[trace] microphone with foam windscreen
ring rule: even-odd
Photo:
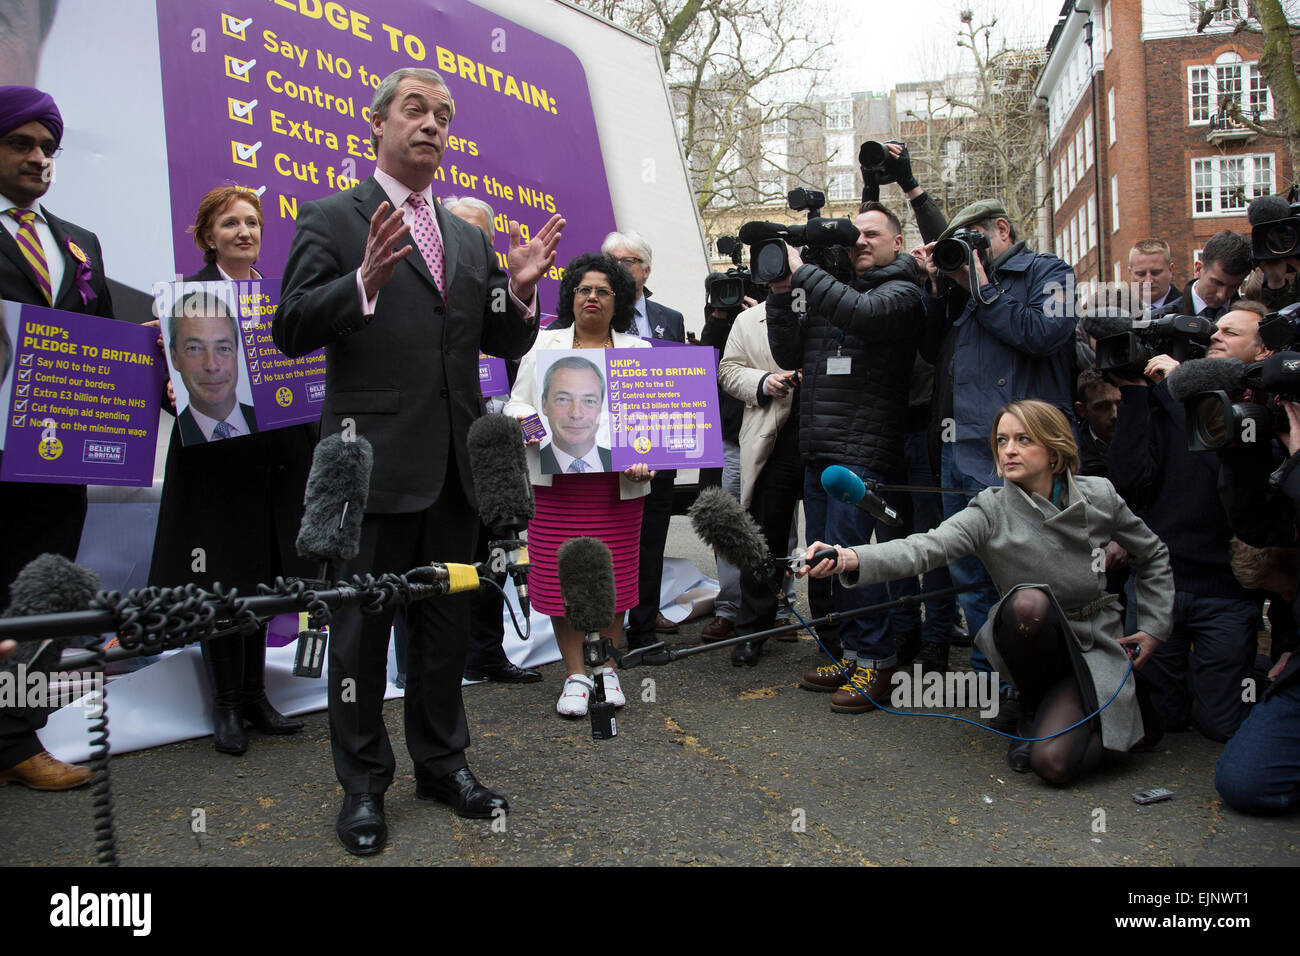
[[[1167,377],[1167,387],[1173,400],[1181,402],[1197,394],[1221,391],[1232,394],[1240,392],[1246,388],[1245,374],[1246,364],[1237,359],[1228,357],[1208,357],[1186,361],[1179,364]]]
[[[821,477],[821,482],[824,489],[831,498],[852,505],[891,526],[901,526],[902,520],[896,511],[881,497],[868,489],[862,479],[844,466],[832,465],[824,470]]]
[[[87,610],[101,587],[99,576],[93,571],[75,564],[64,556],[47,552],[32,560],[19,573],[10,586],[10,603],[2,616],[12,618]],[[58,664],[63,649],[71,643],[72,637],[24,640],[3,668],[11,671],[22,664],[28,671],[43,671]]]
[[[335,569],[357,556],[373,464],[373,448],[367,439],[358,435],[345,439],[341,432],[321,439],[316,446],[304,494],[304,512],[295,546],[299,556],[319,561],[318,577],[323,583],[331,580]],[[322,618],[299,632],[293,674],[300,677],[319,678],[323,672],[327,639]]]
[[[1112,336],[1133,332],[1133,323],[1129,313],[1118,310],[1097,309],[1082,317],[1082,323],[1087,334],[1099,341]]]
[[[585,664],[594,671],[594,701],[588,706],[594,739],[606,739],[617,735],[614,705],[606,700],[602,667],[612,655],[612,644],[599,632],[611,624],[615,616],[616,586],[611,552],[605,542],[593,537],[577,537],[565,542],[557,552],[557,570],[566,619],[571,627],[584,635],[583,651]]]
[[[359,550],[359,542],[373,464],[373,447],[364,437],[344,438],[340,432],[321,440],[316,446],[304,496],[305,509],[296,543],[298,556],[319,560],[321,567],[319,578],[327,581],[331,576],[331,568],[355,558]]]
[[[735,498],[718,486],[712,486],[701,490],[687,514],[697,535],[723,559],[738,568],[750,571],[757,581],[770,581],[775,574],[778,559],[785,564],[784,570],[795,570],[803,564],[802,558],[788,558],[774,559],[763,534],[750,514]],[[814,564],[825,558],[835,559],[836,551],[832,548],[818,551],[810,563]]]
[[[534,516],[534,496],[529,478],[522,430],[518,420],[505,414],[487,414],[475,420],[468,429],[467,442],[471,472],[481,520],[491,533],[489,567],[495,573],[510,572],[525,619],[529,614],[527,574],[529,562],[527,547],[518,537]]]

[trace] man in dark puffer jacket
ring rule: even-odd
[[[831,465],[843,465],[861,477],[895,481],[903,471],[903,443],[911,371],[924,312],[920,284],[924,275],[913,258],[904,252],[900,220],[879,202],[866,202],[854,221],[862,233],[850,252],[856,278],[850,287],[815,266],[805,265],[794,250],[789,250],[792,273],[788,283],[773,283],[767,304],[769,339],[774,358],[782,368],[802,368],[799,447],[805,462],[804,500],[807,541],[867,542],[877,528],[875,518],[851,505],[829,499],[821,485],[821,473]],[[804,674],[800,684],[807,689],[832,692],[831,709],[843,713],[863,713],[888,700],[897,659],[888,614],[844,621],[840,633],[845,655],[838,666],[821,667]],[[885,585],[848,590],[835,583],[832,597],[837,612],[884,602],[889,599]],[[882,539],[894,536],[883,526],[879,528]]]

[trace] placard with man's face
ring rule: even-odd
[[[584,350],[596,356],[595,361],[581,350],[548,350],[539,357],[538,395],[535,402],[549,435],[541,447],[541,470],[543,474],[567,474],[608,472],[612,470],[608,421],[606,413],[608,402],[606,383],[602,371],[603,351]]]

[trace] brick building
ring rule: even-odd
[[[1246,113],[1264,121],[1274,118],[1272,99],[1257,66],[1262,36],[1233,30],[1246,0],[1233,0],[1200,35],[1195,31],[1202,4],[1185,0],[1066,0],[1048,44],[1048,61],[1036,92],[1048,102],[1049,233],[1055,253],[1072,265],[1080,281],[1127,282],[1127,253],[1135,241],[1152,236],[1166,239],[1173,249],[1175,281],[1185,285],[1205,240],[1223,228],[1248,233],[1245,206],[1256,196],[1284,191],[1293,180],[1285,140],[1261,136],[1219,114],[1220,97],[1234,95]],[[1284,0],[1290,22],[1300,9],[1300,0]]]

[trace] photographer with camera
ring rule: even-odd
[[[1277,594],[1296,612],[1297,573],[1296,568],[1297,519],[1300,509],[1300,405],[1286,399],[1280,403],[1287,419],[1287,429],[1279,436],[1287,459],[1270,477],[1271,458],[1264,443],[1245,443],[1222,453],[1224,499],[1239,540],[1234,540],[1233,569],[1239,579]],[[1300,805],[1300,654],[1292,647],[1278,653],[1280,627],[1273,627],[1274,663],[1267,676],[1271,683],[1226,746],[1215,768],[1215,786],[1226,803],[1243,813],[1269,814],[1284,812]],[[1233,493],[1248,496],[1249,508],[1244,511],[1233,507]]]
[[[1261,196],[1251,201],[1247,208],[1247,215],[1251,228],[1251,254],[1255,270],[1241,286],[1241,295],[1264,303],[1271,310],[1280,310],[1300,301],[1300,204],[1293,204],[1284,196]]]
[[[921,354],[935,365],[936,376],[930,444],[940,443],[941,486],[975,491],[1000,484],[987,438],[996,412],[1008,402],[1034,398],[1051,403],[1069,417],[1072,407],[1075,319],[1065,300],[1065,290],[1073,287],[1072,269],[1054,255],[1033,252],[1019,239],[1002,203],[993,199],[976,202],[959,211],[938,240],[913,251],[929,277],[925,292],[926,325]],[[992,587],[962,593],[959,597],[971,635],[979,633],[997,596]],[[954,585],[969,585],[988,577],[978,559],[969,555],[949,565]],[[965,508],[970,498],[960,495],[944,495],[944,516],[950,517]],[[983,672],[991,669],[982,652],[972,651],[972,665]],[[1017,719],[1008,699],[1002,704],[1000,725]]]
[[[1230,572],[1229,542],[1233,533],[1219,493],[1219,457],[1210,451],[1189,451],[1189,430],[1184,406],[1172,396],[1167,377],[1180,363],[1165,353],[1152,357],[1140,377],[1109,374],[1122,393],[1115,431],[1107,456],[1112,480],[1117,490],[1169,548],[1176,589],[1173,632],[1144,669],[1139,687],[1148,690],[1152,705],[1172,732],[1194,725],[1205,736],[1221,742],[1231,737],[1246,715],[1241,681],[1251,674],[1259,615],[1258,595],[1245,589]],[[1259,322],[1268,310],[1260,303],[1239,300],[1219,321],[1205,357],[1257,362],[1271,353],[1259,337]],[[1223,272],[1221,260],[1210,261],[1201,271],[1201,277]],[[1129,616],[1136,614],[1134,596],[1129,593]]]
[[[704,324],[698,344],[715,348],[720,356],[724,353],[736,319],[742,310],[757,304],[755,299],[745,296],[735,300],[736,276],[715,272],[705,278],[706,303]],[[725,465],[720,471],[721,487],[739,501],[741,494],[741,447],[739,442],[742,420],[745,409],[744,402],[727,393],[719,382],[718,390],[720,419]],[[701,635],[705,642],[724,640],[733,634],[740,603],[740,571],[720,555],[716,555],[720,591],[714,601],[714,620],[702,628]],[[701,485],[707,481],[702,473]],[[717,483],[717,479],[713,479],[706,483]]]
[[[901,477],[909,379],[923,312],[920,284],[922,275],[914,259],[903,251],[902,225],[892,212],[877,202],[865,202],[853,222],[859,233],[848,254],[854,276],[849,284],[804,261],[793,248],[785,248],[790,277],[772,282],[767,311],[767,330],[773,358],[780,368],[803,370],[799,394],[799,452],[804,461],[804,501],[807,540],[866,541],[876,529],[876,518],[849,504],[830,498],[821,486],[822,471],[830,465],[843,465],[862,478],[883,480]],[[820,667],[804,674],[800,684],[807,689],[834,693],[830,708],[839,713],[864,713],[888,698],[897,658],[888,614],[843,621],[839,632],[844,654],[839,666]],[[885,602],[889,597],[883,584],[850,592],[836,582],[832,590],[835,609],[844,610]],[[881,525],[881,539],[890,536]]]

